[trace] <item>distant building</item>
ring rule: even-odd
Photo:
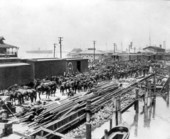
[[[94,61],[94,50],[87,50],[89,49],[83,50],[79,48],[74,48],[72,51],[67,54],[67,57],[70,58],[79,58],[88,59],[88,60],[90,63]],[[98,61],[102,61],[105,57],[106,52],[99,50],[95,50],[95,61],[97,62]]]
[[[82,49],[78,48],[74,48],[72,51],[67,54],[67,57],[70,58],[81,58],[79,54],[81,51],[82,53]]]
[[[166,49],[166,53],[170,53],[170,49]]]
[[[149,47],[145,47],[143,50],[147,53],[148,51],[148,53],[157,54],[165,53],[165,49],[164,49],[160,47],[152,46],[147,46]]]
[[[165,53],[165,49],[162,48],[160,44],[160,47],[153,46],[149,46],[143,49],[143,50],[142,54],[147,55],[148,59],[151,60],[157,60],[157,59],[161,60],[165,59],[165,55],[164,57]]]
[[[88,59],[90,61],[88,62],[93,62],[94,60],[94,51],[92,50],[85,50],[81,52],[80,51],[79,56],[84,59]],[[100,50],[95,50],[95,61],[102,61],[105,56],[105,52]]]
[[[5,38],[4,37],[0,37],[0,57],[17,57],[18,55],[18,51],[19,47],[18,47],[4,43]]]

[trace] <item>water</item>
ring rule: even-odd
[[[20,58],[53,58],[54,56],[54,54],[52,53],[28,53],[24,51],[20,52],[18,54],[19,59]],[[66,58],[67,57],[67,53],[66,52],[62,52],[62,58]],[[56,58],[60,58],[60,53],[58,52],[56,52],[55,56]]]
[[[135,111],[133,106],[127,111],[124,114],[123,112],[122,119],[123,123],[129,127],[130,131],[130,139],[170,139],[170,109],[166,101],[161,97],[156,97],[155,105],[152,105],[150,108],[149,106],[144,108],[144,102],[142,101],[140,101],[139,106],[139,112],[138,117]],[[109,130],[109,122],[107,122],[100,127],[101,128],[95,129],[92,133],[92,138],[95,139],[99,139],[104,135],[104,131],[105,129]],[[113,127],[115,124],[113,119],[113,121]],[[114,120],[114,116],[113,114],[113,118]],[[148,105],[150,103],[149,101]]]

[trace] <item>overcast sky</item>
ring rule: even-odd
[[[135,48],[144,47],[149,44],[149,32],[151,35],[151,41],[152,45],[158,45],[166,41],[167,49],[170,44],[170,2],[168,1],[155,0],[151,1],[147,0],[86,0],[0,0],[0,35],[4,36],[6,40],[5,42],[19,46],[21,51],[36,48],[49,49],[53,49],[53,44],[58,42],[58,37],[63,36],[63,49],[66,51],[79,47],[83,49],[88,48],[93,46],[92,40],[96,40],[96,48],[103,50],[113,50],[113,42],[117,43],[119,49],[121,49],[121,41],[123,45],[123,49],[127,48],[131,40]],[[56,47],[59,51],[59,46]]]

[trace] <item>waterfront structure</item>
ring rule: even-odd
[[[18,55],[18,51],[19,47],[4,43],[5,38],[1,36],[0,39],[0,57],[17,57]]]
[[[79,53],[80,57],[84,59],[88,59],[90,63],[94,61],[94,51],[90,50],[86,49],[88,50],[85,50]],[[95,50],[95,62],[98,61],[102,61],[105,56],[105,52],[100,50]]]
[[[149,46],[142,49],[146,52],[151,53],[157,54],[164,53],[165,53],[165,49],[162,48],[160,44],[160,47],[153,46]]]
[[[165,55],[165,48],[164,50],[160,44],[160,47],[152,46],[150,46],[143,48],[143,52],[141,52],[145,55],[147,55],[149,60],[157,60],[155,59],[163,60]]]
[[[100,62],[102,61],[107,57],[108,53],[104,51],[99,50],[95,50],[95,52],[94,54],[94,50],[88,49],[83,50],[79,48],[75,48],[77,49],[74,49],[70,52],[67,54],[68,59],[69,58],[73,58],[74,60],[74,58],[78,59],[76,58],[81,59],[88,59],[89,67],[91,67],[94,63]],[[94,55],[95,57],[95,62],[94,61]]]
[[[164,60],[169,61],[170,61],[170,52],[168,52],[164,54]]]
[[[82,52],[82,49],[78,48],[74,48],[72,51],[67,54],[67,57],[70,58],[82,58],[80,56],[80,52]]]

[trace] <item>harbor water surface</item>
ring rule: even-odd
[[[133,106],[127,110],[127,111],[122,114],[122,124],[128,126],[130,130],[130,138],[128,139],[170,139],[170,118],[169,97],[165,99],[164,97],[164,100],[161,96],[157,96],[155,100],[155,103],[151,105],[149,101],[147,107],[146,104],[144,108],[144,102],[141,100],[140,99],[139,106],[139,111],[138,115],[135,111]],[[110,124],[110,122],[108,121],[100,127],[96,129],[92,132],[92,139],[102,139],[100,138],[104,135],[104,131],[105,129],[109,130]],[[115,117],[113,114],[113,128],[115,125]]]

